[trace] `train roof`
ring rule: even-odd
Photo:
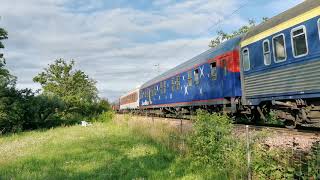
[[[298,5],[276,16],[257,26],[251,29],[243,38],[243,40],[245,40],[257,35],[267,30],[276,26],[289,20],[298,16],[299,15],[309,11],[315,8],[320,6],[320,0],[305,0],[305,1]]]
[[[181,73],[185,71],[194,67],[195,65],[202,64],[213,58],[217,56],[233,50],[238,47],[241,40],[242,36],[238,36],[225,42],[214,48],[210,48],[210,49],[191,59],[173,68],[158,76],[147,82],[141,86],[141,89],[148,87],[159,82],[167,79],[174,76],[179,73]]]
[[[121,99],[133,93],[135,93],[135,92],[140,90],[140,86],[136,87],[136,88],[131,90],[127,92],[121,96],[120,95],[120,99]]]

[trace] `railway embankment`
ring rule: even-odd
[[[138,116],[133,116],[128,115],[118,115],[117,118],[121,122],[127,122],[128,127],[135,129],[138,134],[142,133],[147,136],[153,137],[157,141],[163,144],[189,159],[190,166],[193,170],[197,169],[210,168],[214,169],[218,173],[212,177],[221,176],[228,179],[245,179],[249,176],[253,179],[291,179],[308,178],[315,179],[320,178],[320,140],[319,131],[311,130],[305,130],[289,129],[273,127],[259,126],[232,124],[230,119],[224,116],[213,114],[203,114],[197,117],[195,121],[179,119]],[[161,132],[168,135],[160,141],[155,135],[156,132]],[[169,128],[169,131],[164,131],[163,127]],[[209,176],[207,171],[200,174],[205,174]],[[141,130],[141,125],[144,126]]]
[[[200,114],[195,122],[177,120],[126,115],[117,115],[111,120],[95,122],[85,127],[78,125],[47,130],[20,133],[0,137],[0,179],[245,179],[249,178],[256,179],[319,179],[320,151],[320,145],[312,138],[317,135],[295,132],[295,138],[311,136],[312,143],[311,147],[307,146],[304,152],[300,149],[300,141],[290,142],[288,146],[280,146],[276,143],[272,146],[267,143],[269,138],[274,140],[282,136],[291,140],[291,135],[271,129],[233,125],[228,117],[215,114]],[[301,142],[307,142],[303,138]]]
[[[311,150],[313,144],[320,141],[320,129],[313,128],[312,130],[300,129],[291,129],[275,127],[264,126],[260,126],[248,125],[248,131],[250,136],[254,137],[257,135],[264,135],[262,143],[271,148],[292,148],[295,150],[305,151],[306,152]],[[193,121],[189,120],[182,119],[166,118],[157,117],[139,116],[129,115],[117,114],[117,119],[121,119],[130,117],[133,121],[153,124],[155,125],[160,123],[162,124],[166,124],[174,128],[179,132],[185,135],[192,131]],[[247,129],[246,125],[238,124],[233,125],[233,132],[236,137],[241,138],[246,138]]]

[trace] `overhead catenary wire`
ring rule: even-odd
[[[238,13],[239,13],[239,11],[250,3],[250,0],[246,0],[237,8],[229,14],[225,16],[221,17],[223,18],[218,19],[218,21],[214,21],[209,19],[210,26],[199,33],[200,34],[202,34],[206,32],[211,31],[216,28],[220,25],[225,22],[225,20],[229,18]],[[178,52],[180,52],[182,48],[184,48],[191,45],[189,42],[186,42],[184,43],[178,47],[174,48],[173,51]],[[153,64],[153,66],[158,66],[156,74],[154,77],[154,78],[162,74],[160,71],[160,63],[155,64],[157,65]],[[155,73],[155,71],[145,72],[144,76],[149,77],[153,74]]]
[[[223,20],[227,20],[226,19],[231,17],[236,14],[240,12],[239,11],[250,3],[250,2],[251,1],[247,0],[245,1],[237,8],[229,14],[221,18],[214,22],[212,21],[211,25],[207,28],[200,32],[199,34],[202,34],[206,32],[211,31],[215,28],[217,27],[224,22],[226,22]],[[183,44],[178,47],[174,48],[173,51],[177,52],[181,51],[181,49],[186,47],[191,45],[189,44],[191,43],[187,42]],[[159,71],[156,76],[156,78],[159,74]],[[159,66],[161,65],[159,64],[158,64]],[[149,72],[150,74],[152,73],[150,72]],[[209,20],[210,22],[210,19]]]

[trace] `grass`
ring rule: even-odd
[[[100,123],[95,123],[91,126],[87,127],[75,126],[58,128],[45,131],[39,131],[29,132],[0,137],[0,179],[194,179],[198,177],[197,175],[187,174],[183,169],[189,165],[182,162],[180,156],[177,152],[172,150],[162,143],[158,143],[164,140],[167,132],[161,130],[152,132],[148,123],[143,126],[135,126],[125,120],[121,120],[116,122]],[[143,130],[150,129],[142,133],[136,133]],[[147,132],[154,134],[151,137]]]
[[[63,127],[42,131],[35,131],[9,135],[0,137],[0,180],[5,179],[107,179],[193,179],[246,179],[245,142],[240,139],[235,139],[229,132],[229,123],[224,123],[225,117],[217,115],[208,115],[204,114],[199,116],[193,127],[192,133],[188,128],[181,132],[179,128],[167,121],[155,121],[141,117],[127,115],[117,116],[113,121],[103,122],[97,122],[88,127],[77,126]],[[252,141],[252,159],[253,179],[262,179],[258,177],[269,179],[278,179],[284,175],[291,166],[288,166],[287,159],[281,151],[274,151],[263,146],[257,146],[264,137],[268,136],[265,131],[251,137]],[[280,167],[281,171],[274,173],[274,167]],[[318,168],[318,162],[312,161],[316,165]],[[227,133],[223,136],[224,128]]]

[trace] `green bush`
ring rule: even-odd
[[[302,177],[306,177],[309,179],[320,179],[320,141],[318,141],[314,143],[311,149],[311,151],[304,159],[304,161],[308,163],[305,163],[304,163],[298,167],[301,172],[298,175],[299,178],[302,179]]]
[[[106,111],[108,112],[104,112],[102,113],[96,117],[91,119],[90,121],[93,122],[108,122],[112,121],[113,117],[114,119],[115,113],[112,111]]]
[[[71,125],[79,123],[83,120],[89,120],[96,116],[97,121],[106,121],[112,118],[114,114],[111,112],[106,112],[109,108],[105,100],[92,103],[88,103],[73,105],[68,104],[58,97],[50,94],[43,94],[37,95],[29,89],[17,90],[13,87],[9,88],[0,88],[0,134],[21,132],[21,131],[56,127],[63,125]]]
[[[285,124],[281,121],[279,119],[276,114],[276,112],[272,111],[266,116],[265,124],[266,122],[266,124],[277,125],[283,125]]]
[[[278,149],[271,149],[259,143],[257,143],[253,145],[253,151],[252,155],[253,159],[252,166],[254,174],[254,177],[258,179],[293,179],[295,170],[291,165],[289,160],[290,160],[292,156],[291,155],[288,150]]]
[[[245,160],[245,154],[244,143],[237,140],[232,136],[232,130],[233,126],[232,121],[228,116],[214,113],[215,114],[209,114],[203,111],[199,111],[196,119],[193,126],[193,132],[188,142],[190,154],[192,158],[192,166],[197,169],[208,168],[215,172],[213,176],[216,178],[226,177],[224,178],[239,177],[244,174]]]
[[[19,132],[25,130],[30,130],[42,128],[48,128],[58,126],[62,124],[61,120],[59,116],[59,111],[64,108],[64,104],[59,98],[40,95],[36,96],[30,89],[18,90],[14,88],[5,88],[1,89],[0,102],[0,133]]]

